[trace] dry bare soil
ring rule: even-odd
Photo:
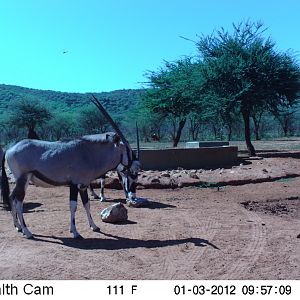
[[[100,226],[101,232],[96,234],[89,229],[83,207],[79,203],[76,217],[77,229],[85,239],[75,241],[69,232],[69,216],[68,187],[46,189],[29,186],[25,201],[25,221],[36,238],[30,241],[14,230],[11,215],[0,209],[0,279],[247,279],[300,279],[300,159],[292,158],[266,158],[261,160],[248,160],[242,164],[229,169],[158,172],[144,172],[141,177],[142,184],[137,196],[151,200],[151,206],[142,208],[127,207],[129,219],[127,223],[119,224],[102,223],[99,213],[102,209],[115,202],[123,201],[123,191],[107,189],[108,202],[100,203],[96,200],[91,201],[91,209],[95,222]],[[171,188],[157,189],[169,185],[159,183],[173,178],[176,184]],[[155,186],[146,185],[154,181]]]

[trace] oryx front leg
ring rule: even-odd
[[[84,189],[79,189],[80,194],[83,205],[85,209],[87,215],[88,221],[90,227],[94,232],[98,232],[100,231],[99,227],[95,224],[92,218],[90,211],[90,204],[86,188],[82,188]]]
[[[28,177],[26,176],[20,176],[16,181],[16,185],[13,191],[11,196],[12,212],[13,217],[14,225],[18,231],[22,231],[22,232],[26,237],[27,238],[32,238],[33,236],[32,234],[27,227],[23,216],[23,202],[25,195],[25,191],[28,184],[27,185]]]
[[[70,186],[70,232],[73,234],[74,238],[82,238],[82,237],[78,232],[76,228],[75,219],[75,215],[77,208],[78,189],[76,185],[72,184]]]
[[[10,197],[11,211],[11,212],[13,219],[14,226],[18,232],[22,232],[22,229],[17,217],[16,205],[16,201]]]

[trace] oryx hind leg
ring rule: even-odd
[[[11,195],[12,212],[14,224],[17,230],[22,232],[27,238],[32,238],[33,236],[32,234],[27,227],[23,216],[23,201],[25,196],[25,192],[28,185],[29,177],[28,173],[27,175],[23,175],[16,179],[16,185]]]
[[[89,185],[88,188],[92,197],[95,199],[99,199],[101,203],[106,201],[106,198],[104,194],[105,178],[106,177],[100,177],[100,192],[99,196],[97,195],[92,186],[92,184]]]
[[[89,189],[91,196],[93,196],[94,199],[99,199],[99,197],[95,192],[92,186],[90,184],[88,188]]]
[[[100,202],[105,202],[106,200],[106,198],[104,194],[105,181],[105,177],[101,177],[100,180],[100,192],[99,199],[100,197]]]
[[[99,232],[100,230],[100,229],[94,222],[91,215],[90,210],[90,204],[88,196],[87,189],[85,188],[81,189],[79,189],[79,191],[83,205],[85,209],[87,216],[89,225],[91,229],[95,232]]]

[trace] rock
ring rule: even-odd
[[[190,172],[189,176],[194,179],[199,179],[199,178],[195,171],[191,172]]]
[[[163,173],[159,176],[163,177],[167,177],[168,178],[172,176],[168,173]]]
[[[123,189],[122,185],[117,177],[109,177],[111,178],[106,178],[105,181],[105,187],[107,188],[120,190]]]
[[[126,202],[128,206],[135,207],[142,207],[149,206],[150,202],[147,199],[143,198],[134,198],[136,199],[127,200]]]
[[[176,173],[178,174],[174,174],[173,177],[174,178],[181,178],[182,176],[182,174]]]
[[[151,183],[160,183],[160,182],[159,178],[155,177],[156,178],[151,179]]]
[[[121,203],[116,203],[102,210],[100,213],[101,218],[103,222],[114,223],[119,222],[123,222],[127,220],[128,218],[127,210],[123,204]]]

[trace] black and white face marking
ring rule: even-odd
[[[135,199],[136,197],[136,189],[138,178],[138,173],[140,169],[140,162],[136,160],[134,160],[131,165],[129,169],[123,166],[121,166],[117,169],[119,178],[121,180],[124,190],[126,197],[128,200]]]

